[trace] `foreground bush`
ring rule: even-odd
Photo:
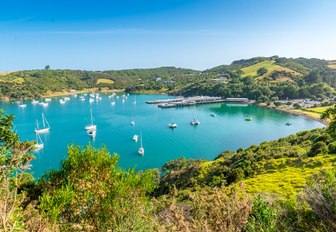
[[[152,206],[147,195],[156,187],[158,179],[158,172],[151,170],[137,173],[133,170],[125,171],[117,167],[118,161],[118,155],[111,156],[106,149],[95,149],[90,146],[82,148],[75,146],[70,146],[68,150],[68,158],[61,164],[61,168],[57,171],[53,171],[43,177],[43,180],[39,183],[44,192],[40,199],[40,206],[44,215],[66,228],[85,230],[95,230],[104,231],[108,229],[113,229],[113,231],[126,231],[149,230],[153,227],[150,217],[152,209]]]

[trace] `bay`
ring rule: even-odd
[[[69,101],[64,104],[59,103],[60,97],[52,99],[47,108],[40,105],[33,105],[30,100],[24,101],[27,105],[24,109],[13,102],[1,102],[0,106],[6,113],[15,115],[15,129],[22,140],[35,140],[34,130],[36,126],[36,120],[41,120],[42,111],[48,120],[51,128],[49,133],[40,135],[45,145],[43,149],[35,153],[36,159],[32,161],[32,171],[35,177],[40,177],[45,171],[58,168],[61,160],[65,159],[67,155],[67,146],[73,144],[85,146],[90,143],[96,148],[105,146],[112,154],[116,152],[119,156],[119,166],[123,168],[136,168],[136,170],[142,170],[150,168],[159,168],[168,161],[182,157],[198,159],[213,159],[221,152],[225,150],[235,150],[265,141],[269,141],[305,130],[323,127],[321,123],[299,116],[289,114],[252,105],[247,105],[220,103],[203,105],[192,107],[161,109],[154,105],[145,104],[146,101],[156,99],[167,99],[173,97],[164,95],[130,95],[123,104],[121,96],[115,100],[115,105],[111,105],[111,99],[103,95],[101,100],[90,104],[88,94],[83,102],[77,97],[71,96]],[[90,109],[92,109],[97,127],[97,134],[94,140],[88,136],[84,128],[90,121]],[[142,133],[145,154],[142,158],[136,153],[141,143],[132,141],[133,134],[138,134]],[[200,121],[200,125],[196,126],[189,125],[194,116]],[[172,121],[172,116],[177,126],[176,130],[168,128],[168,124]],[[251,121],[245,121],[246,114],[253,119]],[[135,122],[135,126],[131,126],[132,114]],[[289,121],[293,124],[290,126],[284,125]],[[216,117],[210,117],[213,112]],[[136,104],[133,103],[136,98]]]

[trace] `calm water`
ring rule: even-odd
[[[44,113],[50,124],[51,128],[50,133],[40,136],[45,144],[45,148],[36,153],[36,160],[32,161],[34,175],[39,178],[46,170],[58,168],[60,161],[66,157],[68,144],[86,145],[91,142],[94,147],[106,146],[111,153],[118,153],[120,157],[119,165],[124,168],[148,169],[154,167],[158,168],[168,161],[183,156],[189,158],[213,159],[222,151],[230,149],[235,150],[241,147],[245,148],[253,144],[258,144],[263,141],[276,139],[303,130],[307,130],[324,126],[319,123],[302,117],[290,115],[281,112],[270,110],[255,106],[245,106],[230,104],[213,104],[182,108],[161,109],[154,105],[147,105],[146,100],[172,98],[164,95],[136,95],[137,104],[133,104],[134,96],[130,95],[123,104],[120,96],[113,107],[110,103],[111,99],[105,97],[97,103],[90,104],[86,95],[86,101],[80,101],[79,98],[71,97],[70,101],[62,105],[57,98],[53,98],[48,107],[44,108],[39,105],[33,105],[27,100],[27,108],[20,108],[14,103],[0,103],[0,107],[7,113],[16,115],[15,129],[22,139],[35,140],[34,130],[36,118],[41,120],[41,113]],[[90,139],[83,127],[90,122],[90,105],[97,125],[97,134],[95,140]],[[145,154],[142,158],[137,153],[140,143],[136,143],[132,140],[133,134],[138,134],[142,131]],[[189,125],[194,113],[201,124],[196,127]],[[168,123],[171,123],[172,115],[178,126],[176,130],[168,129]],[[250,122],[245,121],[246,113],[254,119]],[[135,127],[130,126],[133,112],[135,123]],[[292,126],[285,126],[286,121],[292,121]],[[217,117],[211,117],[210,113],[215,113]]]

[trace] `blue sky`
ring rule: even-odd
[[[191,0],[129,0],[111,1],[45,0],[2,0],[0,4],[0,71],[6,71],[28,69],[39,69],[48,64],[53,68],[101,70],[171,66],[190,68],[202,70],[223,64],[228,64],[237,59],[248,58],[256,56],[267,56],[278,55],[288,57],[312,57],[328,59],[336,59],[336,1],[332,0]]]

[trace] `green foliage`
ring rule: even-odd
[[[274,207],[273,207],[267,202],[262,199],[260,195],[259,195],[254,198],[252,210],[249,216],[247,225],[246,226],[246,231],[255,231],[270,232],[277,231],[276,227],[277,219],[277,213]]]
[[[45,175],[39,184],[44,191],[40,199],[40,206],[45,215],[58,223],[66,223],[66,228],[71,229],[77,222],[99,231],[103,230],[112,229],[115,231],[122,230],[137,230],[141,228],[150,230],[153,226],[149,220],[149,216],[151,212],[151,206],[147,194],[151,193],[157,185],[159,174],[155,169],[137,173],[133,170],[125,171],[117,167],[119,157],[115,155],[111,156],[105,148],[101,149],[95,149],[90,146],[82,148],[75,146],[70,146],[68,150],[68,158],[62,162],[60,170],[53,171]]]
[[[259,68],[257,71],[257,73],[260,77],[261,76],[267,73],[268,70],[266,68],[262,67],[263,68]]]
[[[301,197],[301,199],[309,204],[313,212],[322,222],[327,230],[332,231],[336,231],[336,200],[335,202],[336,196],[336,169],[322,171],[312,176],[308,182],[305,188],[304,193]]]

